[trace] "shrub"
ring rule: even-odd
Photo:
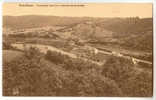
[[[116,81],[121,81],[129,77],[133,74],[133,70],[134,66],[132,62],[133,61],[131,61],[128,59],[123,58],[119,57],[110,57],[103,66],[103,70],[102,74],[105,76],[110,78]]]
[[[32,59],[36,58],[36,59],[40,60],[41,59],[41,55],[42,55],[39,50],[39,49],[34,47],[30,47],[28,50],[24,50],[25,56],[26,57],[31,60]]]
[[[3,42],[3,49],[13,49],[13,48],[10,43],[6,42]]]
[[[51,61],[56,64],[60,64],[64,63],[65,60],[70,58],[66,55],[61,54],[60,52],[52,51],[48,50],[45,56],[46,58],[47,59]]]
[[[144,97],[149,97],[153,96],[153,84],[152,73],[147,72],[143,72],[144,71],[140,72],[140,73],[129,78],[123,81],[120,85],[122,86],[121,88],[126,95],[127,93],[127,96]]]
[[[55,51],[47,51],[46,55],[45,56],[46,59],[51,61],[52,62],[56,64],[62,64],[65,69],[68,70],[74,70],[81,71],[85,71],[89,69],[94,67],[96,70],[96,68],[99,69],[99,65],[92,63],[87,60],[84,60],[80,58],[71,58],[68,56]]]
[[[116,81],[116,82],[121,89],[125,95],[126,96],[132,96],[139,97],[148,96],[152,96],[152,74],[149,70],[145,71],[145,70],[139,68],[140,65],[133,65],[132,62],[127,59],[115,57],[109,59],[108,60],[103,66],[103,70],[102,74],[106,77],[110,78]]]
[[[85,73],[87,71],[94,69],[99,72],[100,72],[101,69],[99,65],[92,63],[86,60],[86,61],[80,58],[74,58],[76,59],[69,58],[71,59],[66,59],[64,63],[63,68],[65,68],[67,70],[75,71],[84,72]]]

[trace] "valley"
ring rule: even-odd
[[[5,88],[5,91],[10,91],[12,84],[21,91],[18,95],[44,95],[45,92],[47,96],[59,96],[57,95],[66,96],[144,96],[151,96],[152,92],[151,88],[152,88],[153,60],[153,25],[152,18],[140,18],[136,17],[124,18],[101,18],[79,17],[70,17],[48,16],[37,16],[30,15],[26,16],[3,16],[3,57],[4,55],[3,61],[4,73],[7,80],[5,80],[5,85],[10,88]],[[21,80],[17,83],[11,80],[12,75],[14,79]],[[13,95],[12,92],[4,92],[8,95]],[[130,86],[128,91],[126,85]],[[7,61],[7,56],[11,59]],[[97,90],[100,94],[95,94]],[[22,84],[26,82],[27,85]],[[143,90],[139,87],[145,88]],[[109,86],[110,91],[107,90]],[[46,87],[48,91],[44,90]],[[133,94],[134,88],[136,90]],[[16,84],[20,84],[17,87]],[[35,80],[38,81],[36,84]],[[30,92],[31,89],[34,90]],[[42,87],[44,88],[37,88]]]

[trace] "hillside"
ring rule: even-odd
[[[82,18],[66,17],[50,16],[42,16],[32,15],[28,15],[26,16],[3,16],[3,27],[16,28],[16,29],[31,28],[38,27],[53,26],[59,25],[60,26],[69,25],[77,23],[80,23],[82,21],[87,20],[87,18]]]
[[[62,54],[55,52],[49,51],[44,55],[40,53],[37,49],[33,48],[27,51],[23,51],[23,55],[12,60],[13,61],[3,63],[3,95],[6,96],[85,96],[89,97],[106,96],[110,96],[117,97],[115,96],[132,97],[152,97],[152,72],[148,70],[140,69],[138,71],[137,67],[140,65],[135,65],[129,60],[118,57],[111,57],[107,59],[106,63],[101,66],[96,65],[92,63],[88,63],[88,61],[84,61],[79,59],[73,59],[69,58]]]
[[[34,30],[34,32],[29,32],[29,37],[30,35],[36,33],[35,37],[42,34],[44,35],[45,33],[46,31],[46,36],[44,37],[50,37],[55,35],[60,37],[62,38],[69,39],[73,38],[75,41],[76,39],[81,40],[91,41],[93,40],[101,44],[109,44],[118,45],[125,48],[129,48],[139,50],[144,50],[151,51],[153,47],[152,48],[153,42],[153,19],[151,18],[140,18],[136,17],[130,18],[99,18],[79,17],[68,17],[48,16],[44,16],[29,15],[25,16],[3,16],[3,27],[8,28],[15,29],[13,30],[20,29],[25,29],[25,33],[28,29],[34,29]],[[48,29],[42,27],[50,27],[49,30]],[[42,32],[40,31],[45,30],[45,32]],[[40,29],[35,29],[33,28],[38,28]],[[17,33],[19,32],[14,32]]]
[[[112,31],[116,33],[117,33],[116,36],[119,36],[119,34],[122,35],[126,36],[130,34],[141,34],[141,32],[145,33],[145,32],[154,30],[153,29],[153,19],[151,18],[143,18],[141,19],[137,17],[133,17],[135,18],[117,18],[106,20],[102,21],[104,20],[102,20],[98,22],[96,22],[97,25],[101,27]]]

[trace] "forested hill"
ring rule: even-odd
[[[114,32],[119,33],[123,35],[125,34],[126,35],[130,33],[130,34],[134,33],[135,34],[142,32],[144,33],[148,31],[153,31],[153,18],[143,18],[141,19],[137,17],[133,17],[135,18],[116,18],[108,20],[102,21],[104,22],[100,21],[97,24],[106,29],[110,30]]]
[[[37,27],[52,26],[58,25],[60,26],[69,25],[77,23],[81,23],[79,22],[89,19],[87,18],[82,18],[66,17],[51,16],[47,16],[31,15],[28,15],[24,16],[3,16],[3,27],[15,28],[19,29],[24,28],[32,28]]]
[[[136,31],[144,31],[151,30],[153,26],[153,19],[151,18],[145,18],[141,19],[137,17],[129,18],[100,18],[82,17],[64,17],[52,16],[48,16],[30,15],[26,15],[24,16],[3,16],[3,25],[4,27],[19,28],[28,28],[37,27],[46,26],[50,26],[61,25],[59,26],[69,25],[73,24],[82,23],[86,21],[91,21],[93,25],[94,24],[95,24],[101,27],[101,28],[105,28],[112,31],[123,33],[128,33]]]

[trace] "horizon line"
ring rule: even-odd
[[[98,16],[100,17],[90,16],[62,16],[52,15],[48,15],[34,14],[25,14],[23,15],[2,15],[3,17],[7,16],[14,17],[29,16],[43,16],[56,17],[70,17],[75,18],[73,17],[77,18],[75,17],[80,18],[84,18],[84,17],[88,18],[86,17],[91,18],[132,18],[130,17],[134,18],[138,18],[137,17],[141,19],[146,18],[153,18],[153,16],[149,17],[143,17],[137,16],[133,16],[119,17],[120,16],[112,17],[113,16],[107,17],[102,17]]]

